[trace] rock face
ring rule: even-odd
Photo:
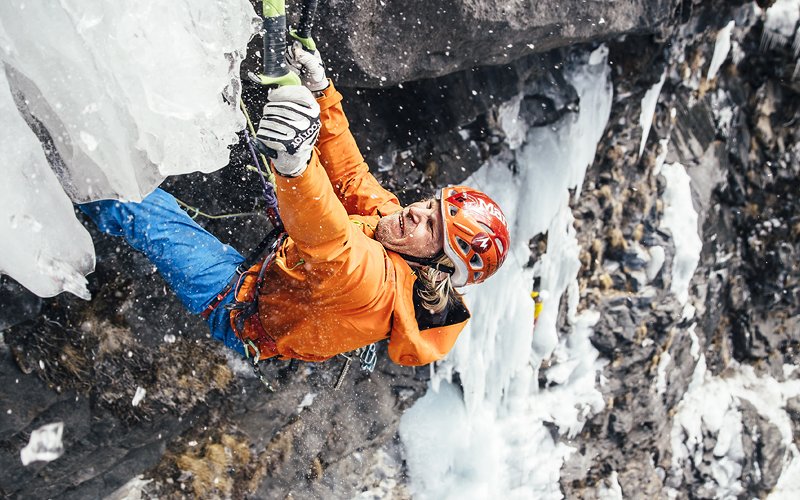
[[[432,3],[422,0],[399,2],[361,2],[353,0],[320,3],[320,39],[323,53],[327,55],[340,83],[347,86],[368,87],[385,87],[412,80],[437,77],[479,66],[506,64],[528,55],[585,42],[607,39],[629,33],[663,33],[675,15],[683,9],[690,9],[690,3],[677,0],[660,0],[625,2],[544,1],[532,2],[513,0],[494,1],[480,0],[449,0]]]
[[[566,498],[594,498],[612,475],[626,497],[667,498],[672,488],[681,497],[712,498],[719,492],[711,463],[718,459],[718,435],[706,429],[694,460],[674,467],[671,437],[675,417],[703,354],[710,376],[729,377],[742,366],[783,381],[792,379],[800,337],[800,117],[794,55],[790,46],[759,51],[763,21],[743,2],[661,0],[630,2],[357,2],[341,0],[320,5],[319,44],[346,99],[345,107],[364,154],[381,180],[408,202],[442,184],[461,181],[490,156],[509,152],[497,119],[497,106],[522,93],[521,115],[530,125],[547,125],[581,105],[560,73],[570,54],[603,41],[609,44],[615,97],[610,121],[573,213],[581,247],[581,306],[602,312],[592,342],[608,362],[602,391],[607,404],[570,443],[577,449],[561,470],[561,489]],[[400,414],[425,391],[429,370],[396,367],[383,354],[375,373],[368,377],[353,366],[339,391],[333,389],[344,359],[318,364],[275,364],[267,375],[280,384],[277,393],[267,393],[245,364],[226,356],[208,339],[203,322],[186,314],[147,261],[114,239],[95,234],[99,266],[90,279],[92,303],[66,297],[39,301],[4,281],[0,294],[0,496],[19,498],[86,498],[133,491],[154,497],[229,498],[412,496],[396,431]],[[181,199],[212,214],[246,212],[249,217],[201,221],[211,232],[245,252],[259,241],[267,226],[252,205],[260,187],[244,168],[248,161],[242,145],[232,151],[230,167],[218,173],[170,179],[166,187]],[[655,173],[661,141],[668,141],[666,162],[681,162],[691,177],[704,247],[689,293],[697,310],[692,320],[670,291],[673,237],[662,228],[664,179]],[[789,445],[779,428],[744,398],[737,406],[742,424],[740,494],[762,498],[776,486]],[[33,429],[56,420],[65,421],[64,456],[52,462],[22,467],[18,454]],[[718,30],[735,17],[734,49],[715,80],[705,78]],[[666,74],[645,153],[639,158],[641,98]],[[800,432],[800,397],[785,402],[796,443]],[[247,85],[244,96],[255,111],[264,101],[263,89]],[[664,266],[650,269],[658,246],[663,250]],[[544,237],[531,242],[532,258],[547,245]],[[138,387],[146,392],[139,405],[132,405]]]

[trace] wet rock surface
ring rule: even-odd
[[[601,388],[607,404],[569,444],[577,449],[561,470],[561,489],[566,498],[594,498],[613,472],[626,497],[667,498],[670,487],[681,497],[714,498],[709,465],[715,459],[716,436],[706,432],[700,460],[672,470],[672,419],[695,373],[698,348],[713,375],[725,377],[742,364],[781,380],[794,376],[784,365],[796,366],[800,327],[800,168],[798,91],[791,46],[760,50],[763,21],[740,2],[693,1],[540,3],[532,10],[513,3],[445,2],[432,11],[429,3],[356,5],[344,0],[323,4],[320,46],[336,74],[354,132],[375,174],[407,202],[432,192],[436,186],[463,180],[490,156],[508,153],[507,140],[497,122],[497,106],[522,92],[521,116],[531,125],[549,124],[581,105],[561,74],[569,50],[586,50],[603,41],[609,44],[615,100],[607,129],[573,210],[581,253],[581,307],[601,311],[592,342],[608,363]],[[152,498],[348,498],[363,493],[376,497],[411,498],[397,427],[401,413],[425,392],[429,371],[393,366],[383,350],[375,374],[365,375],[353,364],[340,390],[333,390],[344,358],[320,364],[277,363],[267,371],[279,390],[267,393],[245,364],[226,354],[209,339],[203,322],[185,312],[144,257],[129,250],[121,241],[94,233],[99,265],[89,280],[94,299],[89,304],[67,296],[40,301],[4,281],[0,289],[0,496],[12,498],[92,498],[106,496],[125,485]],[[221,239],[246,253],[267,231],[257,180],[249,170],[243,145],[233,149],[229,169],[168,180],[166,188],[206,214],[247,214],[236,218],[198,220]],[[664,179],[655,173],[662,140],[668,140],[666,163],[680,162],[690,175],[704,249],[689,292],[696,310],[691,317],[670,291],[674,247],[671,234],[662,228]],[[748,497],[765,497],[778,481],[787,447],[776,427],[749,402],[742,399],[742,488]],[[21,466],[19,452],[33,429],[56,420],[65,422],[64,456],[52,462]],[[734,17],[736,48],[713,81],[704,79],[718,30]],[[641,98],[663,73],[667,75],[644,154],[639,158]],[[800,404],[796,398],[786,403],[796,441],[800,431]],[[255,114],[265,96],[261,90],[245,84],[245,95]],[[545,235],[531,242],[532,259],[547,248]],[[404,47],[405,53],[387,55],[386,47]],[[146,392],[139,405],[132,405],[139,387]]]

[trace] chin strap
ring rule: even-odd
[[[454,274],[456,268],[435,262],[437,260],[444,254],[440,252],[431,258],[425,258],[412,256],[405,254],[400,254],[406,261],[413,262],[436,270],[450,275]]]

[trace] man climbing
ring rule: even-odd
[[[371,174],[358,149],[341,106],[342,97],[327,78],[318,52],[309,53],[298,42],[287,50],[287,61],[300,72],[303,86],[283,86],[271,92],[256,136],[271,153],[279,207],[286,233],[273,256],[248,269],[240,269],[244,257],[198,226],[167,193],[159,189],[139,203],[100,201],[81,206],[105,233],[124,236],[133,247],[144,252],[190,311],[207,319],[213,336],[239,352],[259,360],[275,356],[317,362],[389,338],[388,355],[399,365],[423,365],[442,358],[451,348],[470,315],[455,288],[484,281],[498,269],[508,252],[509,240],[505,217],[496,203],[482,192],[461,185],[441,189],[436,197],[402,207],[395,196],[381,187]]]

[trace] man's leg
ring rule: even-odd
[[[93,219],[101,231],[111,235],[124,237],[133,248],[145,254],[190,312],[194,314],[200,314],[228,283],[244,259],[238,252],[228,245],[222,243],[214,236],[202,228],[183,211],[171,195],[160,189],[156,190],[139,203],[106,200],[84,204],[78,207]],[[224,309],[224,304],[233,300],[232,292],[209,317],[208,321],[213,337],[243,354],[243,346],[230,327],[228,311]]]

